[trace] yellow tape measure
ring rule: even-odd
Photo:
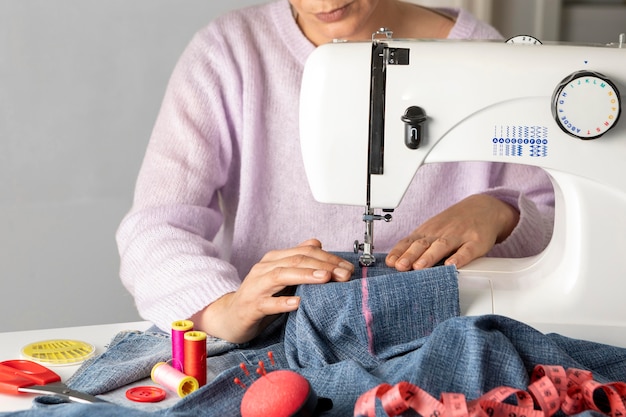
[[[75,340],[61,339],[55,340],[48,340],[31,343],[22,348],[21,353],[24,359],[31,360],[46,365],[73,365],[81,363],[95,354],[95,347],[85,342]]]

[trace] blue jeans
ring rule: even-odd
[[[208,341],[208,384],[182,399],[171,394],[168,402],[144,406],[124,399],[125,385],[146,378],[155,362],[170,359],[171,347],[169,336],[160,332],[133,332],[118,335],[105,353],[87,362],[68,383],[72,388],[94,394],[113,392],[103,397],[115,403],[91,405],[60,403],[50,397],[38,397],[32,410],[8,414],[28,416],[126,415],[131,416],[170,414],[196,416],[240,416],[239,406],[245,390],[232,381],[237,377],[249,386],[255,377],[246,378],[238,364],[244,362],[252,372],[260,359],[267,363],[267,353],[272,350],[276,364],[268,369],[290,368],[307,378],[317,395],[332,400],[334,406],[323,416],[351,416],[356,401],[361,394],[383,382],[394,384],[401,381],[411,382],[437,397],[443,392],[461,392],[469,399],[477,398],[494,387],[503,385],[523,389],[528,386],[530,373],[536,364],[558,365],[591,370],[599,382],[626,380],[626,349],[566,338],[555,334],[545,335],[519,322],[500,316],[459,317],[457,275],[454,267],[438,267],[423,271],[401,273],[379,266],[367,270],[368,279],[361,279],[359,267],[351,282],[300,286],[296,291],[302,298],[301,308],[276,322],[260,337],[247,345],[234,345],[216,339]],[[352,254],[340,254],[348,259],[356,260]],[[376,416],[386,415],[380,406]]]

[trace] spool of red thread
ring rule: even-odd
[[[172,352],[172,367],[177,370],[182,372],[183,368],[184,354],[184,334],[189,331],[193,330],[194,323],[189,320],[180,320],[172,323],[171,328]]]
[[[206,362],[207,358],[206,343],[207,336],[205,332],[199,331],[189,331],[184,334],[184,351],[183,372],[187,375],[194,377],[198,382],[200,387],[206,385],[207,373],[207,369]]]

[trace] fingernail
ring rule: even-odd
[[[335,268],[333,272],[335,275],[343,279],[349,279],[351,275],[351,272],[345,269],[341,268]]]
[[[446,260],[444,264],[447,265],[452,265],[456,266],[457,264],[457,260],[454,258],[448,258],[450,259]]]
[[[299,304],[299,297],[290,297],[286,299],[286,304],[289,306],[295,306]]]
[[[391,264],[395,264],[397,262],[398,258],[399,257],[395,255],[388,257],[388,262]]]
[[[410,266],[410,262],[405,258],[401,258],[398,262],[398,266],[404,268],[409,268]]]
[[[338,266],[348,271],[353,271],[354,269],[354,265],[351,263],[345,261],[341,261]]]
[[[324,270],[316,270],[313,272],[313,276],[314,278],[323,279],[327,278],[327,276],[328,272]]]
[[[420,259],[414,263],[414,269],[423,269],[426,265],[426,261],[421,259]]]

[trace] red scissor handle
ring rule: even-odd
[[[35,385],[45,385],[53,382],[57,382],[61,381],[60,376],[47,368],[34,362],[26,360],[11,360],[0,362],[0,392],[11,393],[20,393],[19,388],[22,388]]]

